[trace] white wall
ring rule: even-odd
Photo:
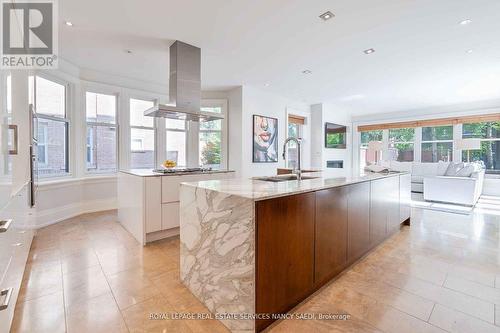
[[[241,155],[241,148],[243,144],[242,127],[243,101],[243,87],[238,87],[229,91],[228,100],[229,105],[228,122],[228,169],[235,170],[236,172],[235,177],[242,177],[242,167],[243,163]]]
[[[304,115],[310,116],[310,109],[308,105],[304,103],[295,101],[252,86],[244,86],[241,88],[242,102],[241,107],[230,108],[230,116],[229,120],[230,126],[229,139],[230,154],[229,159],[231,168],[241,165],[237,176],[247,178],[256,176],[275,175],[278,167],[285,167],[285,162],[281,156],[282,146],[287,135],[287,110],[298,112]],[[278,118],[278,162],[274,163],[252,163],[252,156],[253,133],[253,115],[263,115],[271,117]],[[302,148],[303,156],[310,156],[310,139],[305,137],[305,143]],[[310,167],[310,158],[302,160],[304,167]],[[241,93],[237,89],[231,94],[237,96]]]
[[[313,128],[312,135],[312,166],[319,169],[326,170],[326,163],[330,160],[340,160],[344,161],[344,169],[328,169],[329,172],[341,176],[347,176],[351,174],[352,168],[352,125],[349,113],[331,104],[324,103],[311,105],[312,124]],[[325,134],[325,123],[328,122],[343,125],[347,127],[346,144],[346,149],[339,149],[325,148],[325,144],[324,140]]]
[[[35,224],[30,227],[37,228],[42,227],[69,218],[85,213],[114,209],[117,207],[117,180],[115,175],[88,178],[72,179],[66,179],[62,181],[55,181],[42,183],[39,187],[37,193],[37,202],[35,207],[32,211],[35,218],[32,220]]]

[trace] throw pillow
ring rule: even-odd
[[[453,163],[452,161],[448,167],[444,175],[447,176],[456,176],[458,171],[463,168],[464,168],[464,163],[460,162],[461,163]]]
[[[465,166],[456,172],[456,176],[459,177],[470,177],[475,170],[474,171],[474,166],[469,164]]]

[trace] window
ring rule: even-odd
[[[186,152],[187,148],[186,143],[186,122],[182,120],[170,119],[165,119],[166,133],[166,159],[176,162],[176,165],[180,167],[185,167],[187,164]],[[200,127],[202,124],[200,122]]]
[[[468,151],[464,150],[462,152],[462,161],[482,161],[486,169],[486,173],[500,173],[500,122],[483,122],[479,123],[462,124],[462,139],[480,139],[481,143],[481,149]]]
[[[131,98],[129,102],[130,110],[131,142],[131,160],[130,164],[131,168],[155,168],[155,139],[154,118],[150,117],[144,116],[144,111],[154,106],[154,102],[150,101]]]
[[[117,124],[116,120],[117,108],[117,99],[115,95],[109,95],[90,92],[86,92],[86,117],[87,127],[86,150],[86,165],[87,171],[99,173],[106,172],[115,172],[117,169]]]
[[[414,160],[414,150],[415,128],[401,128],[399,129],[389,129],[389,160],[396,160],[402,162],[410,162]]]
[[[223,119],[206,122],[199,122],[199,164],[203,167],[209,167],[215,169],[223,169],[225,166],[225,144],[226,140],[224,134],[226,124],[225,114],[226,116],[226,101],[220,100],[204,100],[201,110],[205,112],[211,112],[219,114],[223,117]]]
[[[373,141],[382,142],[383,136],[383,130],[375,130],[373,131],[364,131],[360,132],[361,141],[360,144],[360,167],[362,170],[366,166],[370,164],[375,162],[377,158],[380,159],[380,156],[376,156],[375,152],[370,152],[368,149],[369,142]]]
[[[41,177],[49,177],[65,175],[69,174],[68,149],[68,128],[69,122],[66,111],[66,99],[67,89],[66,85],[38,76],[30,76],[29,81],[30,103],[34,105],[37,116],[36,120],[38,129],[37,134],[37,153],[38,175]]]
[[[37,149],[38,165],[41,166],[46,166],[48,162],[48,147],[47,143],[48,129],[48,122],[43,121],[39,121],[38,126],[38,140]]]
[[[287,148],[287,167],[290,168],[294,169],[298,167],[297,163],[298,159],[298,148],[296,143],[292,141],[288,143]],[[289,121],[288,126],[288,132],[287,137],[301,138],[301,125],[297,123],[290,123]]]
[[[435,162],[442,161],[449,162],[453,160],[453,125],[447,126],[422,127],[422,143],[421,162]]]

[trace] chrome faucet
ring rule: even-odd
[[[285,140],[283,147],[283,155],[282,153],[283,159],[287,160],[286,159],[286,150],[287,144],[291,141],[292,141],[296,142],[297,146],[298,153],[297,154],[297,166],[292,172],[297,175],[297,180],[301,180],[301,143],[302,139],[300,138],[290,137]]]

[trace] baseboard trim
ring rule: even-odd
[[[32,229],[37,229],[57,223],[62,221],[82,214],[110,210],[117,209],[117,200],[113,198],[111,199],[97,200],[81,203],[71,204],[50,209],[39,211],[35,210],[32,217],[35,222],[36,223],[28,227]]]
[[[178,236],[180,233],[180,227],[175,227],[177,228],[173,228],[165,230],[155,232],[146,234],[146,243],[148,243],[167,238],[175,236]]]

